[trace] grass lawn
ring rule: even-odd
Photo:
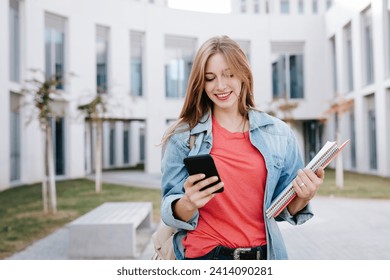
[[[54,215],[44,215],[43,210],[41,192],[41,184],[28,185],[15,188],[0,192],[0,259],[3,259],[24,248],[34,241],[43,237],[83,214],[105,202],[110,201],[152,201],[154,218],[158,222],[161,197],[160,190],[134,188],[108,184],[103,184],[102,191],[99,195],[95,191],[94,182],[82,179],[57,182],[56,186],[57,190],[57,203],[58,213]]]
[[[153,205],[154,217],[155,221],[159,221],[159,214],[161,195],[160,190],[134,188],[108,184],[104,184],[100,194],[95,193],[94,182],[88,180],[80,179],[57,182],[58,213],[54,215],[44,215],[42,209],[41,184],[23,186],[0,192],[0,259],[3,259],[24,248],[33,242],[45,236],[92,209],[107,201],[151,201]],[[335,185],[335,174],[333,170],[327,169],[325,182],[321,187],[318,195],[359,198],[390,199],[390,178],[384,178],[345,172],[344,177],[344,189],[338,189]]]
[[[327,196],[358,198],[388,199],[390,199],[390,178],[387,178],[369,175],[360,174],[349,172],[344,172],[344,187],[341,189],[337,188],[335,184],[335,174],[334,170],[326,169],[325,174],[325,180],[323,184],[319,190],[318,195]]]

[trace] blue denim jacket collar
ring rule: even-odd
[[[256,114],[257,109],[251,108],[250,107],[249,113],[249,117],[251,120],[250,125],[250,129],[251,131],[260,127],[263,127],[272,124],[274,124],[274,121],[269,115],[265,114]],[[208,132],[205,134],[210,135],[211,133],[211,128],[212,128],[211,124],[210,124],[212,120],[211,115],[211,111],[210,111],[204,115],[196,126],[192,129],[190,133],[191,135],[195,135],[201,133],[205,131]]]

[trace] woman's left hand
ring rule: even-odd
[[[318,170],[316,175],[312,170],[308,169],[302,169],[298,171],[298,175],[297,176],[294,180],[293,182],[293,186],[298,197],[304,200],[310,201],[315,195],[320,186],[323,182],[325,173],[323,169],[321,168],[319,169]]]

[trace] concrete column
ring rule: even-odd
[[[160,142],[166,126],[163,107],[165,102],[164,63],[164,32],[156,26],[150,25],[151,27],[145,35],[145,47],[147,56],[145,58],[145,66],[146,80],[154,82],[145,83],[145,91],[147,98],[147,114],[145,132],[145,173],[160,173],[160,163],[161,159],[160,146],[157,146]],[[158,10],[150,9],[149,12],[149,18],[155,22],[163,22],[164,20]]]
[[[3,133],[3,137],[0,137],[0,190],[8,188],[10,179],[10,148],[9,144],[10,118],[10,107],[9,78],[9,1],[5,0],[0,0],[0,25],[3,32],[0,32],[0,42],[6,42],[0,44],[0,65],[2,65],[2,71],[0,71],[0,104],[4,104],[3,110],[0,110],[0,129]]]

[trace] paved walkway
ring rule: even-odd
[[[311,220],[300,226],[292,226],[286,223],[280,223],[280,227],[286,243],[290,259],[303,260],[390,260],[390,200],[349,199],[326,197],[316,197],[312,203],[315,215]],[[57,260],[68,259],[67,253],[68,241],[68,229],[64,227],[43,239],[36,242],[21,252],[15,254],[9,259],[53,259]],[[148,175],[141,172],[118,171],[114,172],[105,172],[102,179],[106,182],[145,187],[159,188],[160,177],[156,175]],[[150,233],[143,233],[139,248],[140,254],[136,259],[149,259],[153,252],[153,248],[150,239]]]

